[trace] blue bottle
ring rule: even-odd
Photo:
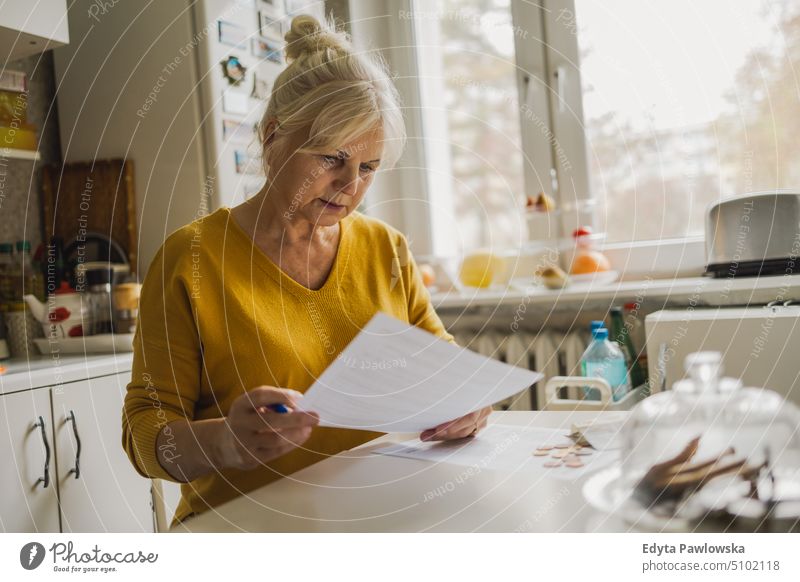
[[[601,327],[592,330],[593,339],[581,358],[581,368],[583,376],[601,378],[605,379],[611,387],[613,400],[618,402],[630,389],[630,382],[628,376],[626,361],[623,353],[615,343],[608,340],[608,329]],[[584,397],[588,400],[600,400],[599,392],[595,389],[584,388]]]

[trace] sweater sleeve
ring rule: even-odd
[[[454,337],[448,333],[435,310],[432,304],[430,294],[424,284],[418,267],[409,249],[406,237],[398,232],[399,239],[397,245],[397,251],[403,273],[405,287],[408,291],[408,303],[409,323],[433,334],[440,338],[456,345]]]
[[[153,261],[144,282],[141,293],[139,317],[135,336],[132,375],[124,401],[122,419],[122,445],[135,469],[143,476],[175,481],[161,465],[157,458],[156,443],[158,435],[168,423],[181,419],[193,419],[200,390],[202,357],[198,331],[186,281],[181,275],[179,266],[189,252],[188,245],[170,243],[169,238]]]

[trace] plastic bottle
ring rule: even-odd
[[[604,321],[598,320],[594,320],[590,322],[590,334],[592,334],[592,339],[594,336],[594,331],[597,329],[604,328],[606,327]]]
[[[625,326],[623,318],[622,309],[618,307],[612,307],[610,310],[610,336],[613,341],[617,343],[625,356],[627,368],[629,371],[631,383],[634,387],[641,386],[646,381],[646,377],[642,372],[638,360],[638,353],[635,349],[629,331]]]
[[[616,344],[608,340],[608,329],[600,328],[593,331],[593,339],[582,356],[581,361],[582,374],[586,377],[602,378],[607,381],[611,388],[614,402],[619,400],[631,389],[624,355]],[[599,400],[599,394],[596,390],[584,388],[584,397],[588,400]]]
[[[638,355],[637,360],[646,382],[649,374],[646,339],[646,332],[643,318],[640,312],[641,307],[639,303],[633,302],[629,302],[624,305],[625,317],[625,326],[629,330],[629,334],[633,344],[634,351]]]

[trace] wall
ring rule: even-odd
[[[38,162],[8,158],[0,155],[0,242],[27,239],[31,241],[33,250],[42,241],[43,233],[41,202],[41,183],[42,167],[46,164],[56,164],[61,162],[57,109],[54,105],[55,87],[52,51],[7,63],[4,69],[24,71],[28,74],[27,120],[37,128],[42,159]]]

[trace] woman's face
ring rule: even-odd
[[[283,156],[277,154],[269,160],[271,184],[270,195],[287,221],[306,221],[316,226],[333,226],[357,208],[370,185],[381,160],[383,129],[377,128],[334,150],[316,153],[299,152],[307,136],[290,136],[282,150],[291,153]]]

